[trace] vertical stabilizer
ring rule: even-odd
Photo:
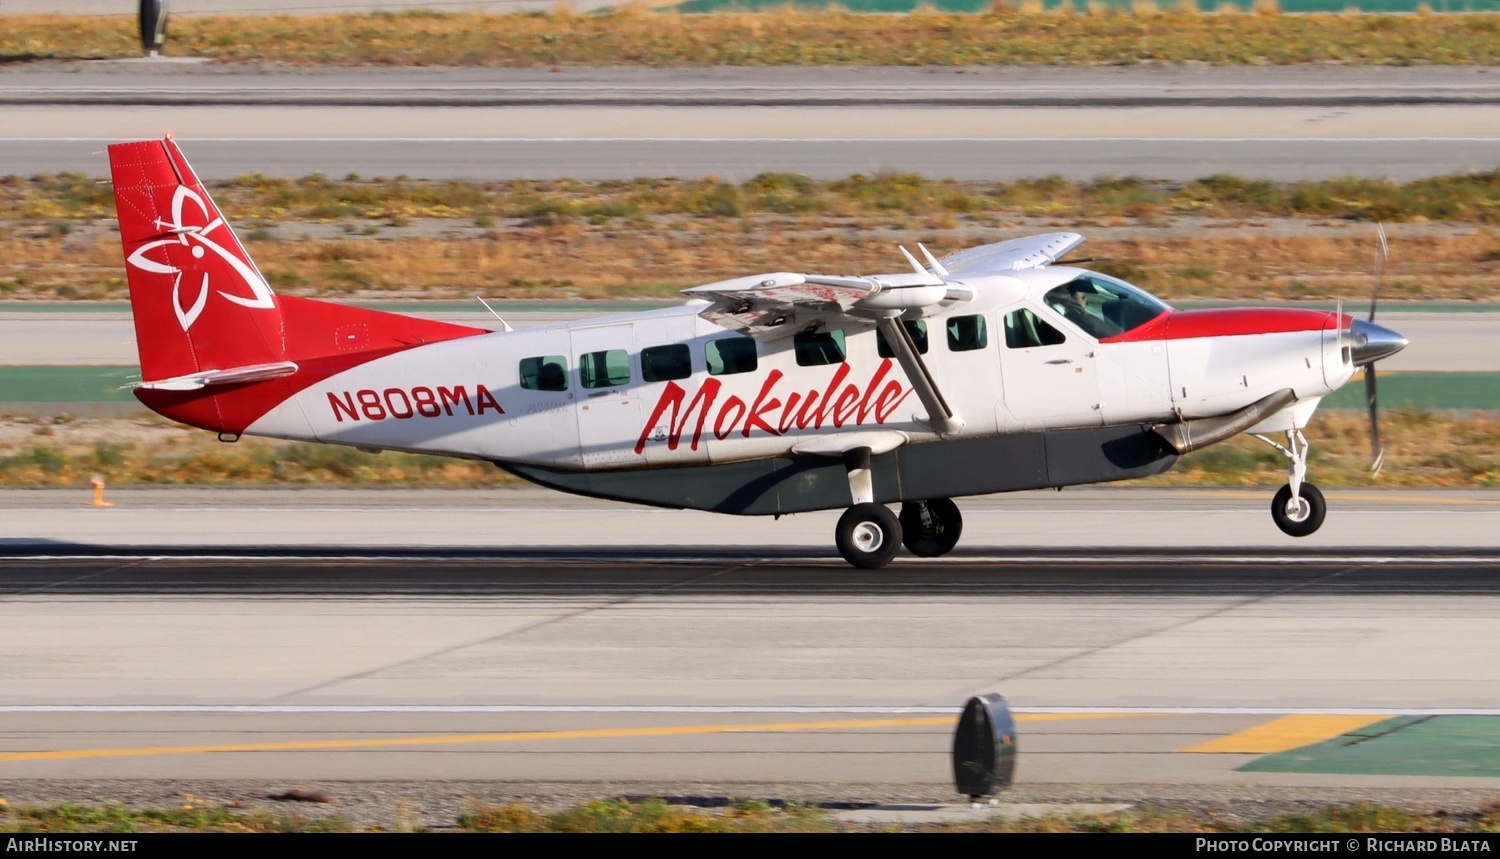
[[[282,313],[275,296],[171,138],[113,145],[108,150],[143,379],[147,383],[214,371],[224,371],[283,362],[285,354]]]

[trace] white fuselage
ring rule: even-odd
[[[700,302],[674,308],[433,343],[375,359],[314,384],[272,409],[246,430],[252,434],[588,470],[719,463],[783,455],[819,436],[857,433],[894,444],[934,441],[921,403],[897,360],[879,355],[875,330],[865,325],[844,329],[843,362],[826,355],[809,363],[788,337],[769,341],[745,338],[699,317]],[[924,363],[963,425],[959,437],[1118,424],[1166,422],[1229,413],[1284,388],[1294,389],[1298,403],[1257,428],[1261,432],[1304,425],[1320,398],[1348,381],[1354,368],[1341,353],[1337,328],[1101,342],[1041,300],[1042,295],[1080,272],[1076,268],[1050,267],[963,281],[974,299],[927,310]],[[1007,329],[1022,308],[1063,334],[1063,342],[1029,346],[1013,343]],[[746,341],[754,350],[754,368],[737,373],[721,360],[711,369],[710,343],[726,339]],[[649,381],[645,356],[655,357],[676,344],[687,346],[687,376]],[[566,365],[563,376],[540,389],[534,372],[538,359]]]

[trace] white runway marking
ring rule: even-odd
[[[1249,498],[1225,507],[1156,508],[1036,507],[965,509],[963,517],[988,516],[1039,516],[1048,517],[1076,515],[1264,515],[1259,498]],[[298,511],[309,513],[429,513],[433,507],[347,506],[276,507],[236,506],[198,506],[188,507],[143,505],[138,507],[86,508],[52,511],[80,515],[125,515],[142,512],[157,513],[281,513]],[[444,513],[507,514],[549,514],[566,515],[586,513],[594,515],[620,514],[670,516],[707,512],[643,507],[624,510],[618,508],[568,507],[561,508],[452,506],[442,508]],[[1430,511],[1430,507],[1409,506],[1378,509],[1340,509],[1340,515],[1406,515]],[[1465,513],[1492,515],[1493,509],[1444,509],[1444,514]],[[837,509],[783,514],[785,516],[835,514]],[[1474,505],[1500,506],[1500,502],[1474,501]],[[52,508],[10,508],[39,510]]]
[[[1500,142],[1500,137],[1473,136],[1345,137],[1177,137],[1173,136],[1127,137],[1006,137],[730,137],[651,137],[647,136],[593,137],[269,137],[176,136],[178,142],[283,143],[391,143],[404,144],[427,143],[616,143],[630,142],[653,143],[824,143],[828,144],[883,143],[906,144],[941,142],[968,143],[1129,143],[1152,142],[1195,143],[1308,143],[1351,144],[1355,143],[1472,142]],[[73,137],[33,137],[17,135],[0,138],[13,141],[110,144],[119,142],[117,138]]]
[[[1303,554],[1281,555],[1194,554],[1153,555],[1127,553],[1119,556],[1034,554],[948,556],[939,562],[952,566],[1027,563],[1107,566],[1154,564],[1247,565],[1304,565],[1310,562],[1325,564],[1449,566],[1458,565],[1491,565],[1500,562],[1500,555],[1403,555]],[[338,554],[263,554],[252,551],[235,554],[184,554],[143,556],[130,554],[67,554],[33,553],[22,550],[0,554],[0,557],[45,561],[125,560],[217,562],[224,561],[303,562],[353,561],[364,562],[434,562],[480,560],[505,560],[509,557],[505,548],[479,547],[467,549],[459,547],[455,550],[469,554],[394,554],[364,553]],[[624,561],[665,565],[721,564],[727,560],[725,555],[692,556],[612,553],[604,554],[556,552],[543,559],[525,558],[530,561],[589,563],[618,563]],[[770,557],[752,555],[732,558],[738,562],[766,564],[822,564],[842,561],[831,555]],[[933,563],[933,559],[897,557],[892,564]],[[532,550],[551,547],[517,545],[515,549]]]
[[[504,713],[576,713],[593,714],[626,713],[683,714],[802,714],[943,715],[961,712],[962,706],[735,706],[643,705],[206,705],[53,705],[0,705],[0,713],[254,713],[258,714],[289,713],[303,714],[322,713],[442,713],[465,714]],[[1285,708],[1249,707],[1131,707],[1022,706],[1009,708],[1016,714],[1045,715],[1104,714],[1125,715],[1371,715],[1404,716],[1500,716],[1500,708]]]

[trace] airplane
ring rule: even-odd
[[[1307,477],[1307,424],[1321,401],[1364,367],[1375,452],[1379,460],[1374,364],[1408,345],[1400,335],[1370,319],[1316,309],[1254,308],[1181,310],[1118,278],[1069,264],[1065,255],[1085,240],[1075,232],[1056,232],[972,247],[938,259],[919,244],[922,262],[901,247],[908,271],[858,276],[771,272],[692,287],[678,306],[521,330],[490,330],[274,293],[170,136],[107,148],[143,378],[133,393],[147,408],[232,442],[249,435],[486,460],[526,480],[570,493],[672,508],[771,516],[843,507],[833,540],[845,561],[872,570],[889,563],[902,546],[918,557],[939,557],[955,549],[963,528],[955,497],[1141,478],[1167,471],[1182,454],[1249,432],[1285,454],[1289,476],[1270,504],[1273,521],[1288,536],[1308,536],[1324,523],[1327,502]]]

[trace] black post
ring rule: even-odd
[[[139,16],[141,43],[147,56],[157,56],[165,42],[168,11],[168,0],[140,0]]]
[[[956,789],[976,801],[1010,785],[1013,779],[1017,747],[1014,721],[1003,696],[996,694],[972,697],[966,705],[955,733],[953,749],[953,765]]]

